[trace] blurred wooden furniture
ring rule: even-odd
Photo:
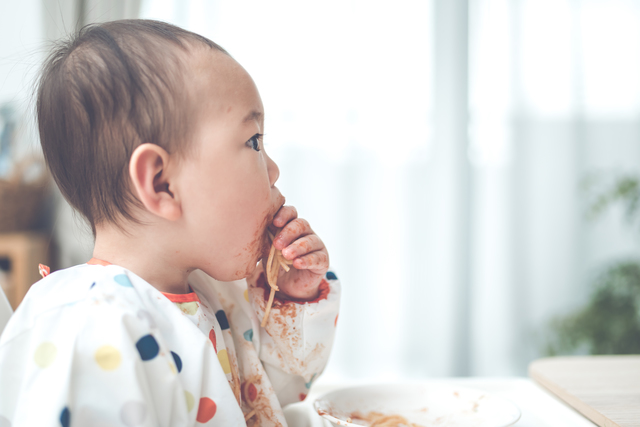
[[[528,369],[531,377],[558,397],[598,425],[602,427],[640,427],[640,355],[622,355],[618,356],[591,356],[547,358],[534,361]]]
[[[20,232],[0,234],[0,259],[5,259],[9,261],[8,282],[4,287],[4,291],[13,309],[15,310],[24,297],[30,286],[41,278],[38,268],[39,263],[49,265],[50,261],[49,254],[49,236],[42,233],[28,231],[26,232]]]

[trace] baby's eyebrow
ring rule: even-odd
[[[263,113],[259,111],[255,110],[253,110],[246,116],[245,117],[242,122],[245,123],[249,121],[257,120],[261,118],[263,115]]]

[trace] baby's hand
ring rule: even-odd
[[[285,297],[302,300],[310,300],[317,297],[319,285],[329,267],[329,258],[327,250],[323,242],[313,231],[307,221],[298,217],[296,209],[291,206],[283,206],[277,213],[273,221],[273,226],[283,229],[275,236],[274,243],[275,248],[281,251],[284,258],[293,261],[293,268],[286,272],[281,268],[277,284],[281,294]]]

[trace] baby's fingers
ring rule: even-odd
[[[295,241],[281,251],[285,258],[289,260],[293,260],[297,258],[312,252],[320,250],[324,248],[324,244],[320,238],[315,234],[310,234],[299,239]]]
[[[319,274],[325,274],[329,267],[329,259],[327,251],[316,251],[296,259],[293,263],[294,268],[301,270],[305,269],[310,270],[314,273]]]
[[[282,206],[278,211],[275,216],[273,220],[273,225],[278,228],[284,227],[287,223],[296,218],[297,218],[298,214],[296,208],[292,206]]]
[[[294,241],[304,236],[312,234],[313,232],[309,224],[306,220],[297,217],[288,223],[275,238],[274,242],[275,248],[281,250],[289,246]]]

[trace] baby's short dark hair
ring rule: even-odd
[[[140,204],[129,188],[128,168],[129,160],[136,147],[145,142],[157,144],[170,152],[182,153],[192,134],[195,117],[185,79],[188,63],[186,59],[192,47],[203,46],[225,52],[221,47],[208,39],[170,24],[151,20],[122,20],[86,26],[69,39],[58,43],[45,62],[37,87],[36,107],[40,139],[47,164],[64,197],[89,223],[94,233],[96,225],[105,222],[119,224],[122,219],[136,221],[131,212],[131,206]]]

